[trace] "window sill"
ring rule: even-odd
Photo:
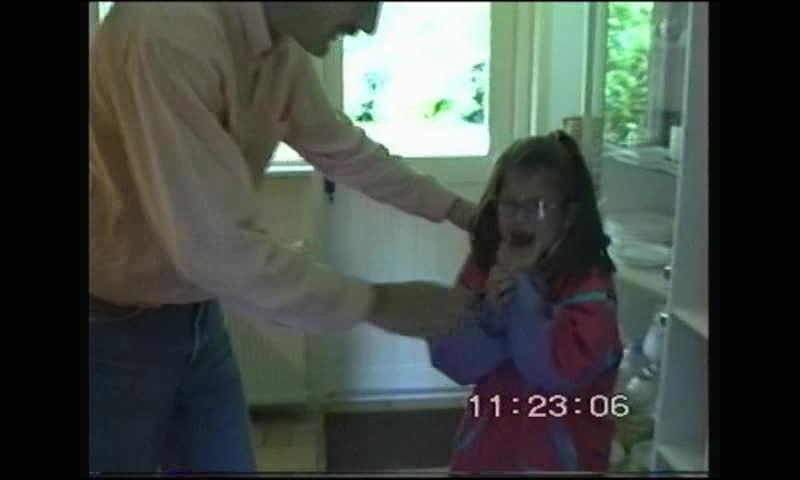
[[[313,173],[314,169],[311,165],[299,163],[276,164],[272,163],[265,171],[265,175],[270,178],[302,177],[308,176]]]
[[[400,157],[402,161],[406,163],[419,173],[432,176],[444,184],[482,183],[487,180],[491,170],[492,163],[488,157],[449,157],[427,158],[412,158]],[[314,167],[306,163],[294,162],[274,162],[264,172],[265,177],[274,178],[308,177],[315,171]]]

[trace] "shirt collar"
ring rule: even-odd
[[[245,36],[254,56],[259,57],[267,53],[274,45],[266,18],[264,8],[262,2],[240,2],[238,10],[245,32]]]

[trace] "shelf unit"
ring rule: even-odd
[[[661,445],[656,448],[656,465],[654,470],[659,471],[684,472],[700,472],[706,469],[703,456],[692,450],[679,447],[674,447],[667,445]]]
[[[694,309],[674,308],[674,316],[675,320],[683,322],[705,339],[708,339],[708,312],[698,309]]]
[[[659,388],[655,408],[655,425],[650,467],[653,472],[690,474],[708,471],[708,380],[707,375],[709,327],[707,293],[707,194],[708,120],[707,51],[708,5],[703,3],[655,2],[651,14],[659,28],[653,32],[649,59],[647,119],[640,130],[646,134],[647,147],[624,148],[610,144],[605,130],[599,136],[596,127],[607,128],[606,70],[608,59],[610,2],[591,2],[588,9],[583,107],[579,138],[584,151],[599,179],[603,214],[627,211],[639,211],[666,214],[674,218],[672,246],[672,271],[668,281],[662,269],[635,268],[616,258],[620,320],[635,332],[629,340],[640,339],[659,309],[663,307],[668,315],[659,376]],[[674,126],[678,128],[677,148],[668,146],[670,134],[664,134]]]
[[[708,319],[708,221],[707,217],[708,153],[708,36],[708,3],[691,3],[688,16],[689,32],[683,105],[686,112],[682,142],[684,162],[678,184],[678,191],[672,286],[668,306],[671,317],[666,336],[664,365],[656,414],[655,443],[657,451],[667,452],[667,461],[685,462],[676,466],[691,471],[708,471],[708,339],[710,334]],[[659,468],[657,459],[653,459],[653,468]]]

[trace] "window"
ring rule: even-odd
[[[681,125],[681,110],[687,27],[688,23],[688,2],[609,2],[607,25],[607,58],[605,68],[604,136],[606,141],[613,144],[629,146],[650,145],[665,147],[669,144],[670,127]]]
[[[650,50],[650,17],[654,3],[610,2],[609,6],[608,27],[608,55],[606,67],[605,95],[606,99],[605,112],[606,125],[605,136],[607,141],[617,144],[632,143],[639,135],[647,109],[647,81],[648,61]]]
[[[391,152],[408,157],[486,156],[489,149],[488,109],[491,21],[490,2],[387,2],[383,5],[377,32],[374,36],[362,35],[345,39],[343,47],[343,100],[345,113],[373,139],[385,145]]]
[[[109,12],[114,2],[97,2],[98,4],[98,16],[99,22],[102,22],[105,17]]]

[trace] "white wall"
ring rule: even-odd
[[[436,224],[413,217],[369,200],[359,193],[339,186],[334,204],[326,206],[323,221],[323,258],[342,272],[375,281],[431,280],[451,285],[467,253],[467,235],[448,224]],[[426,343],[421,341],[388,334],[372,326],[365,325],[343,334],[314,337],[310,345],[314,380],[322,392],[345,394],[354,391],[437,389],[456,387],[453,383],[430,367]],[[461,184],[449,186],[469,199],[477,200],[483,185]]]

